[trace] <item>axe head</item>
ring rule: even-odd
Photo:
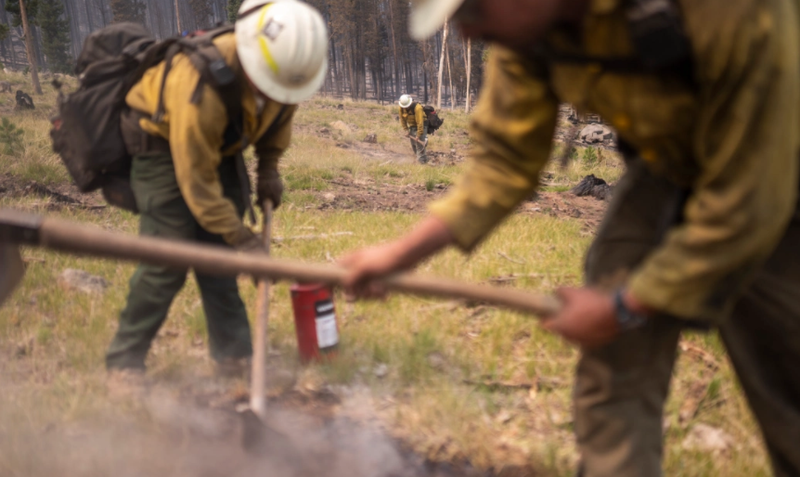
[[[0,242],[0,305],[1,307],[19,283],[24,275],[25,271],[24,265],[19,250],[18,244],[9,242]]]
[[[19,250],[19,243],[34,244],[39,244],[39,232],[42,222],[40,217],[9,209],[0,209],[0,307],[23,278],[25,270]]]

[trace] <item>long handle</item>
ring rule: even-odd
[[[157,238],[133,236],[108,231],[55,218],[43,218],[11,211],[0,211],[0,237],[7,236],[13,241],[27,243],[79,254],[144,262],[180,268],[193,268],[201,272],[219,275],[235,275],[241,273],[278,279],[290,279],[303,282],[321,282],[332,285],[341,285],[346,274],[346,270],[339,266],[309,264],[296,261],[277,259],[232,251],[225,248]],[[560,308],[560,302],[553,297],[524,291],[409,274],[401,274],[384,280],[388,289],[414,295],[480,301],[512,309],[544,316],[555,314]]]
[[[253,360],[251,378],[250,406],[253,412],[263,421],[266,417],[266,410],[267,406],[265,394],[266,388],[267,331],[269,315],[269,303],[270,283],[269,279],[261,278],[258,283],[258,292],[256,306],[255,330],[253,346]],[[264,217],[262,231],[265,251],[267,256],[270,252],[271,234],[273,210],[272,200],[266,199],[263,205]]]
[[[421,145],[425,145],[428,143],[426,142],[421,141],[415,137],[411,135],[407,135],[403,137],[406,138],[413,140]]]

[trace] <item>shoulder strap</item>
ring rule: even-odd
[[[255,215],[251,200],[251,186],[243,155],[243,151],[239,151],[235,157],[235,165],[238,177],[241,185],[243,202],[245,205],[245,209],[252,222],[255,223]],[[288,109],[288,105],[282,105],[281,109],[262,137],[266,137],[271,136],[279,125],[283,122],[286,110]]]
[[[162,121],[164,112],[163,95],[164,86],[175,55],[180,52],[185,53],[199,74],[200,78],[191,97],[191,102],[198,105],[201,100],[203,89],[206,84],[214,88],[220,96],[225,106],[229,122],[228,129],[232,129],[240,139],[243,131],[243,117],[241,99],[243,91],[233,71],[225,62],[219,51],[213,43],[214,38],[233,31],[233,25],[227,25],[210,31],[196,37],[176,39],[167,51],[165,69],[161,84],[161,91],[157,108],[153,118],[154,122]]]

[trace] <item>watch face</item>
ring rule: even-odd
[[[646,320],[646,317],[633,313],[627,308],[622,297],[622,291],[618,290],[615,294],[614,299],[615,304],[616,318],[619,326],[622,331],[626,331],[637,328],[645,324]]]

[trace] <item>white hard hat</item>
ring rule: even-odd
[[[285,104],[297,104],[311,97],[322,86],[327,71],[328,35],[325,23],[318,11],[306,3],[295,0],[245,0],[239,10],[239,18],[235,24],[237,51],[242,67],[249,78],[259,90],[272,99]]]
[[[462,4],[464,0],[417,0],[412,2],[412,6],[409,23],[409,32],[412,38],[419,41],[424,40],[432,36],[442,27],[446,20],[454,14]]]
[[[413,101],[411,96],[407,94],[403,94],[400,98],[398,103],[400,107],[405,108],[409,107],[412,104],[412,100]]]

